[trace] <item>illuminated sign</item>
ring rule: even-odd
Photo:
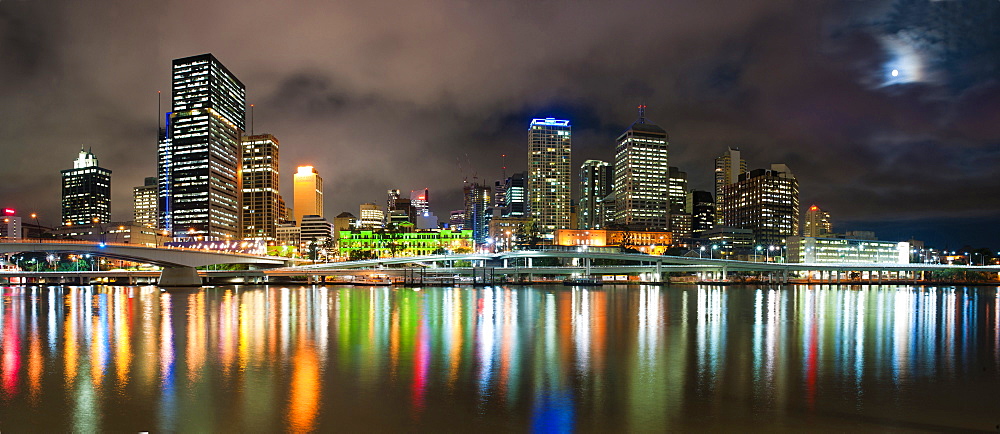
[[[15,215],[16,211],[14,209],[10,208],[4,208],[3,211],[4,215],[12,216]]]

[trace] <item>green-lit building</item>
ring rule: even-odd
[[[439,253],[441,249],[450,252],[471,252],[473,248],[473,231],[469,229],[460,231],[446,230],[392,232],[376,230],[345,230],[339,231],[339,255],[346,258],[357,257],[368,257],[415,256]]]

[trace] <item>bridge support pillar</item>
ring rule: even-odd
[[[202,286],[202,279],[198,274],[196,269],[192,267],[164,267],[162,271],[158,282],[158,286],[174,287],[189,286]]]

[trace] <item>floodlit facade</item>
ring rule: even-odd
[[[133,198],[134,220],[136,224],[142,226],[150,228],[156,228],[158,223],[158,195],[157,177],[148,177],[144,179],[144,186],[133,187]]]
[[[110,221],[111,187],[111,171],[100,167],[97,159],[92,152],[81,149],[73,165],[73,169],[61,170],[62,184],[62,224],[67,225],[84,225],[96,222],[105,223]]]
[[[910,244],[906,242],[900,242],[835,238],[811,237],[790,237],[788,243],[789,262],[806,263],[894,263],[904,264],[910,262]]]
[[[638,250],[644,253],[658,255],[667,250],[673,243],[673,234],[668,231],[643,231],[599,230],[567,229],[556,231],[555,245],[564,246],[575,246],[600,247],[615,246]]]
[[[303,216],[308,215],[324,216],[323,195],[323,181],[316,170],[313,166],[299,166],[293,178],[293,214],[295,221],[301,224]]]
[[[531,120],[528,132],[528,213],[536,222],[541,237],[551,239],[555,230],[571,227],[571,128],[570,121],[551,118]]]
[[[578,205],[578,229],[601,229],[606,223],[599,203],[612,192],[612,182],[614,178],[614,168],[610,163],[599,160],[586,160],[580,168],[580,190],[581,194]]]
[[[339,255],[348,258],[352,257],[352,252],[371,252],[377,257],[430,255],[443,250],[451,252],[461,249],[473,249],[472,230],[461,230],[457,231],[444,229],[446,230],[421,231],[392,233],[383,233],[369,230],[339,231]]]
[[[723,189],[723,198],[719,203],[725,226],[753,230],[755,244],[768,245],[782,245],[787,237],[798,235],[799,213],[799,194],[797,180],[788,167],[782,164],[772,164],[771,170],[759,169],[740,175],[738,183],[726,185]]]
[[[242,137],[242,211],[243,239],[273,242],[277,239],[276,228],[284,219],[280,198],[279,181],[279,142],[272,134],[261,134]]]
[[[739,176],[747,171],[747,165],[745,160],[741,156],[740,149],[728,148],[726,152],[715,159],[715,200],[721,201],[723,197],[723,190],[725,186],[739,182]],[[723,217],[717,201],[715,225],[723,225]]]
[[[803,225],[803,236],[808,237],[823,237],[832,233],[832,227],[829,213],[822,210],[817,205],[812,205],[805,214]]]
[[[665,130],[653,124],[647,123],[644,117],[644,106],[640,106],[640,118],[617,139],[614,169],[615,224],[634,230],[667,230],[669,226],[669,191],[668,136]]]
[[[212,53],[173,60],[172,66],[172,111],[167,114],[165,126],[161,131],[158,154],[159,211],[161,215],[161,226],[176,238],[196,238],[204,241],[238,239],[240,235],[242,211],[240,204],[241,198],[240,160],[242,156],[241,137],[245,127],[245,87]]]

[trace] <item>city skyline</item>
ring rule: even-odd
[[[871,24],[893,15],[892,1],[810,8],[779,3],[732,4],[733,17],[704,25],[714,14],[685,3],[651,7],[668,16],[664,22],[682,24],[681,11],[701,27],[677,25],[673,30],[644,29],[633,40],[599,41],[587,34],[602,35],[632,14],[628,6],[548,4],[566,12],[568,18],[547,28],[533,17],[517,25],[521,7],[487,4],[451,18],[458,34],[465,30],[476,49],[443,54],[397,39],[413,31],[457,49],[461,38],[425,31],[428,20],[449,18],[457,10],[407,14],[402,5],[370,31],[347,24],[342,31],[358,34],[338,41],[324,59],[312,59],[308,48],[327,44],[339,34],[323,33],[318,21],[373,23],[367,12],[345,5],[336,10],[318,9],[308,31],[278,35],[296,12],[277,11],[275,30],[262,29],[256,44],[224,37],[253,7],[222,20],[225,5],[213,6],[194,22],[217,18],[220,26],[196,41],[167,31],[190,17],[184,1],[162,16],[137,5],[102,11],[6,2],[0,5],[0,19],[10,25],[0,49],[10,61],[0,68],[4,101],[0,144],[12,154],[3,164],[5,205],[39,213],[44,224],[55,225],[58,213],[57,168],[37,154],[69,155],[82,144],[101,155],[102,165],[114,171],[112,220],[130,217],[131,189],[155,173],[155,91],[169,92],[169,60],[211,51],[247,85],[247,102],[256,104],[256,128],[283,138],[283,174],[300,165],[314,165],[334,187],[326,192],[326,208],[334,213],[356,210],[359,203],[378,201],[386,189],[420,185],[435,191],[434,212],[460,208],[462,184],[455,157],[469,155],[465,173],[491,182],[500,178],[500,155],[524,156],[524,124],[532,118],[557,117],[573,123],[573,170],[589,159],[611,160],[614,137],[634,121],[634,106],[647,103],[650,117],[671,133],[671,164],[688,173],[690,189],[712,190],[712,160],[730,146],[740,148],[751,167],[782,161],[799,173],[802,206],[816,204],[830,212],[838,229],[872,229],[887,238],[916,237],[937,244],[998,243],[978,229],[1000,221],[996,164],[998,86],[992,78],[996,59],[976,69],[950,71],[934,63],[955,58],[921,42],[908,41],[924,67],[907,70],[893,32]],[[637,61],[633,68],[621,64],[648,49],[661,51],[666,59]],[[478,51],[497,53],[495,63],[475,61]],[[531,48],[521,58],[502,47],[507,45]],[[308,42],[302,50],[290,50],[290,37]],[[517,156],[509,162],[512,173],[526,168]],[[960,33],[957,37],[980,43],[983,37]],[[993,18],[995,5],[977,14]],[[351,62],[363,51],[371,59]],[[291,196],[287,177],[281,193]],[[475,28],[477,18],[493,25]],[[438,74],[451,67],[461,75]],[[576,30],[598,24],[601,31]]]

